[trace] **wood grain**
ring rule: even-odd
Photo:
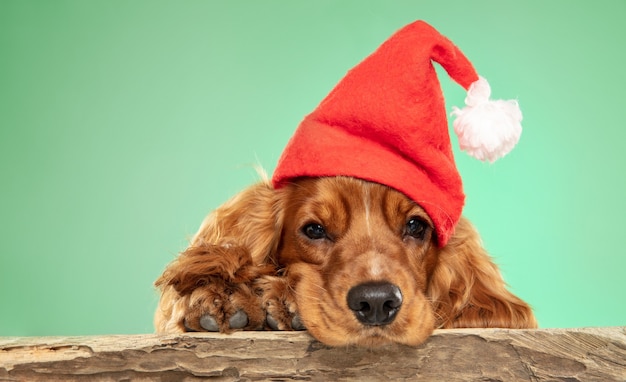
[[[119,381],[123,380],[180,381],[210,380],[225,381],[254,381],[261,380],[284,381],[377,380],[450,381],[626,381],[626,327],[523,330],[479,329],[439,330],[418,348],[394,345],[374,349],[356,348],[330,348],[314,340],[305,332],[242,332],[226,335],[207,333],[191,333],[183,335],[136,335],[120,336],[0,338],[0,381]]]

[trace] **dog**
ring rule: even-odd
[[[313,337],[330,346],[354,345],[372,347],[392,343],[418,346],[437,328],[459,328],[463,327],[536,328],[537,322],[529,305],[508,291],[497,267],[482,246],[479,235],[468,219],[461,217],[450,240],[441,248],[437,245],[432,221],[421,207],[401,193],[384,185],[349,177],[337,176],[299,179],[276,191],[269,181],[260,182],[239,193],[208,216],[186,250],[167,267],[156,283],[162,294],[155,316],[156,331],[163,333],[180,333],[188,331],[277,330],[298,330],[306,328]]]
[[[454,127],[460,147],[475,158],[492,162],[508,153],[520,139],[522,114],[516,101],[490,100],[490,85],[456,46],[426,22],[418,20],[400,29],[367,58],[350,70],[313,112],[304,118],[285,148],[272,176],[244,190],[206,217],[190,246],[173,261],[155,283],[162,293],[154,320],[158,332],[257,330],[307,330],[313,337],[330,346],[353,345],[371,347],[394,343],[416,346],[425,341],[435,328],[481,327],[534,328],[537,322],[529,305],[508,291],[496,265],[483,248],[478,233],[462,213],[465,196],[452,151],[445,106],[433,62],[439,63],[468,92],[464,109],[454,109]]]

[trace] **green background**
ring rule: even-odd
[[[303,116],[311,111],[345,73],[397,29],[416,19],[425,19],[460,46],[482,75],[491,81],[495,98],[518,98],[524,113],[524,133],[516,150],[492,166],[455,152],[468,197],[465,214],[474,221],[514,292],[534,305],[541,327],[609,326],[626,324],[624,235],[626,208],[626,128],[624,120],[626,77],[626,1],[316,1],[50,1],[0,0],[0,335],[68,335],[153,332],[152,315],[159,298],[151,283],[184,246],[209,211],[258,178],[252,166],[258,162],[271,173],[284,145]],[[463,103],[464,91],[446,76],[441,78],[449,109]]]

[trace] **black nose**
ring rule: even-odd
[[[358,320],[363,324],[375,326],[386,325],[393,321],[402,304],[402,293],[398,287],[387,282],[371,282],[358,285],[350,289],[347,296],[348,307],[353,311]]]

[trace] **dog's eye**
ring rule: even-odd
[[[327,236],[325,228],[320,224],[314,223],[313,223],[305,225],[302,229],[302,233],[310,239],[315,240],[323,239],[327,238]]]
[[[406,226],[406,234],[415,238],[420,239],[424,239],[427,229],[427,223],[421,219],[416,217],[412,217],[407,221]]]

